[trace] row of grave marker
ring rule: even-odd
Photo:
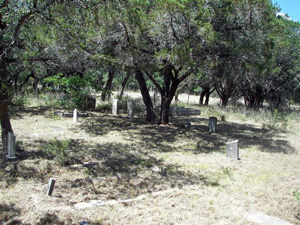
[[[191,109],[176,107],[171,107],[170,110],[170,116],[175,116],[173,115],[180,116],[185,116],[196,115],[200,115],[201,111],[198,109]],[[63,117],[73,117],[74,122],[78,122],[78,117],[86,117],[89,115],[86,113],[79,113],[77,109],[75,109],[73,113],[69,112],[59,111],[55,111],[54,114]],[[134,107],[133,100],[128,100],[127,103],[127,112],[128,118],[133,118],[134,111]],[[113,99],[112,104],[112,115],[118,115],[118,99]],[[155,107],[155,111],[159,114],[160,108],[161,107]]]
[[[127,112],[128,118],[133,118],[134,111],[133,100],[128,100],[127,103]],[[117,109],[118,99],[113,99],[112,106],[112,113],[113,115],[117,115]]]

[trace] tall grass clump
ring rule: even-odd
[[[66,150],[68,150],[70,145],[70,140],[62,140],[52,139],[54,140],[50,140],[42,146],[43,151],[46,156],[46,158],[53,160],[62,166],[66,165],[69,159],[68,154],[67,156]]]
[[[218,173],[219,176],[224,176],[230,179],[232,178],[233,174],[233,168],[231,167],[226,166],[219,164],[218,165],[221,171],[219,172]]]
[[[47,92],[45,92],[38,95],[31,94],[26,96],[27,101],[25,102],[27,103],[26,106],[31,107],[59,107],[58,102],[61,97],[61,95],[57,93]]]
[[[272,111],[260,110],[263,123],[262,122],[262,127],[265,128],[272,130],[284,130],[287,128],[287,124],[288,122],[286,117],[283,113],[279,113],[279,111],[277,110]]]

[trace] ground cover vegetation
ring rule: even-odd
[[[13,107],[11,121],[17,137],[17,161],[5,161],[5,154],[1,154],[0,205],[0,217],[4,224],[77,224],[85,220],[92,224],[253,224],[249,218],[251,212],[262,212],[270,216],[276,217],[294,224],[298,224],[300,213],[299,189],[300,185],[299,174],[299,112],[272,113],[268,110],[251,111],[229,105],[225,110],[217,106],[218,100],[212,97],[210,106],[201,106],[201,115],[185,116],[172,116],[168,126],[149,123],[144,120],[144,111],[136,112],[134,118],[128,120],[125,106],[121,108],[118,116],[112,116],[110,110],[88,111],[89,117],[80,117],[78,123],[74,123],[72,118],[54,116],[55,108],[35,106]],[[226,142],[239,139],[241,160],[237,161],[226,159]],[[211,115],[218,118],[218,133],[209,133],[208,128],[208,119]],[[46,195],[47,184],[50,177],[57,179],[52,197]],[[199,106],[186,104],[182,94],[177,97],[181,102],[177,107],[194,108]],[[137,105],[143,106],[142,97],[132,98]],[[190,95],[190,101],[198,102],[199,97]],[[161,174],[161,168],[167,168],[167,175]],[[192,124],[190,128],[183,126],[188,122]],[[87,205],[94,201],[99,206]]]
[[[266,159],[269,152],[273,161],[279,158],[274,152],[286,154],[279,169],[288,168],[292,178],[294,170],[285,164],[291,155],[296,154],[298,146],[286,139],[285,134],[299,131],[297,116],[297,105],[300,100],[300,24],[278,14],[280,8],[271,4],[269,0],[243,1],[227,0],[160,0],[156,1],[124,0],[108,1],[2,0],[0,6],[0,113],[3,159],[7,150],[8,132],[16,133],[19,150],[29,150],[34,152],[23,156],[22,162],[9,164],[3,160],[3,176],[7,179],[5,187],[22,185],[21,178],[34,183],[38,179],[43,180],[49,175],[56,174],[62,177],[62,171],[70,176],[66,171],[69,166],[79,164],[85,161],[97,161],[99,166],[73,171],[77,181],[64,183],[61,190],[73,185],[76,194],[89,195],[92,199],[99,195],[104,200],[136,197],[149,191],[160,191],[170,188],[205,184],[208,189],[218,183],[223,175],[231,181],[235,175],[235,167],[218,162],[217,167],[204,174],[188,169],[194,166],[206,169],[206,165],[192,165],[179,159],[185,155],[190,159],[201,150],[201,157],[211,161],[210,153],[221,160],[216,152],[221,152],[223,141],[233,138],[254,138],[252,143],[249,139],[243,149],[253,157]],[[183,102],[181,93],[188,93],[188,103],[192,95],[197,94],[199,105],[209,105],[213,98],[213,106],[218,97],[220,108],[210,107],[202,108],[202,117],[191,120],[196,130],[186,131],[182,125],[188,118],[173,118],[170,110],[171,104],[189,108]],[[115,118],[107,114],[111,109],[111,97],[118,98],[121,111],[126,109],[126,101],[129,97],[127,90],[139,91],[142,97],[135,99],[136,119],[126,122],[123,117]],[[67,110],[76,108],[83,110],[93,109],[90,118],[85,119],[77,126],[70,125],[68,121],[53,115],[55,109]],[[215,116],[224,123],[215,141],[211,141],[212,137],[204,132],[205,116]],[[21,210],[11,202],[3,205],[3,217],[8,221]],[[54,135],[43,136],[41,131],[28,134],[22,129],[30,127],[32,122]],[[294,215],[293,219],[270,209],[269,212],[296,223],[300,213],[289,207],[290,215]],[[162,179],[152,169],[165,165],[170,171],[168,179]],[[287,191],[294,199],[299,200],[299,185],[295,176],[292,191]],[[110,182],[105,193],[100,194],[98,180],[94,177]],[[84,197],[75,200],[69,195],[63,198],[68,206],[88,199]],[[54,213],[43,218],[39,217],[41,224],[51,220],[62,223]],[[109,140],[112,135],[120,142],[120,146]],[[121,182],[120,189],[112,195],[112,190]],[[7,213],[9,207],[16,208],[15,214]],[[42,158],[42,169],[34,166]],[[67,146],[77,151],[65,152]],[[298,204],[291,201],[289,194],[289,203],[294,207]],[[133,175],[134,179],[139,185],[130,183]],[[168,161],[173,157],[177,166]],[[234,121],[251,124],[243,126]],[[199,137],[203,142],[193,143]],[[65,136],[62,141],[57,134]],[[226,128],[235,133],[230,135]],[[287,182],[286,177],[278,176]],[[31,116],[37,120],[31,122]],[[35,203],[40,201],[33,197]],[[35,171],[40,175],[32,175]],[[152,167],[151,174],[147,174]],[[109,220],[113,224],[118,222]],[[84,193],[79,190],[86,189]]]

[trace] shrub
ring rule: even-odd
[[[82,77],[75,74],[71,76],[67,77],[60,73],[54,76],[45,79],[44,81],[48,86],[48,90],[54,92],[58,90],[61,94],[60,98],[57,102],[59,107],[68,108],[77,108],[83,110],[88,109],[88,102],[87,100],[88,96],[89,88],[93,87],[94,82],[91,77]]]
[[[14,97],[12,101],[13,103],[14,104],[18,106],[24,106],[26,104],[27,100],[26,96],[24,95],[18,95]]]

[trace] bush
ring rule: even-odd
[[[26,96],[24,95],[18,95],[14,97],[12,101],[13,104],[19,106],[24,106],[26,104],[27,100]]]
[[[57,74],[57,75],[47,78],[43,81],[47,84],[49,91],[55,92],[59,91],[61,93],[60,97],[57,102],[57,106],[64,108],[69,108],[73,109],[75,108],[79,109],[84,110],[88,109],[90,104],[90,98],[88,94],[89,90],[93,85],[93,80],[89,77],[82,77],[78,75],[74,75],[67,77],[62,74]]]

